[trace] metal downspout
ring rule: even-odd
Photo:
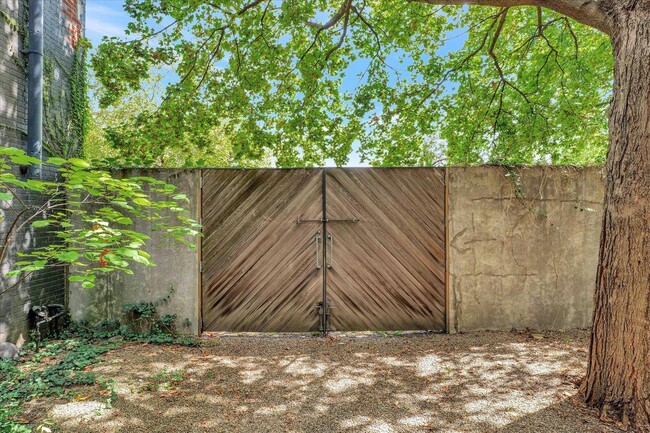
[[[44,27],[43,10],[43,0],[29,0],[29,38],[28,81],[28,92],[27,151],[28,155],[36,158],[42,161],[43,110],[43,31]],[[38,164],[31,164],[28,170],[28,177],[33,178],[41,178],[41,166]]]

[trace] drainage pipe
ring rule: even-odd
[[[44,27],[43,8],[43,0],[29,0],[29,39],[28,80],[28,94],[27,151],[28,155],[36,158],[42,161],[43,112],[43,31]],[[28,176],[32,178],[41,178],[41,166],[38,164],[31,164],[28,170]]]

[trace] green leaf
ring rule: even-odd
[[[138,198],[133,199],[133,202],[141,206],[151,206],[152,202],[145,198],[138,197]]]
[[[131,259],[136,262],[139,263],[149,266],[151,264],[149,260],[146,258],[139,255],[134,255],[136,256],[132,256]]]
[[[66,252],[62,252],[55,255],[56,259],[63,262],[72,262],[76,261],[79,257],[78,253],[74,251],[70,251]]]
[[[126,217],[120,217],[115,220],[117,223],[125,225],[132,225],[133,223],[133,222],[130,218]]]
[[[10,156],[10,160],[15,164],[20,165],[40,165],[41,163],[42,162],[38,159],[24,154],[22,155]]]
[[[84,281],[81,286],[83,287],[81,288],[91,288],[95,287],[95,283],[91,281]]]
[[[82,168],[89,168],[92,166],[87,161],[77,158],[71,158],[67,161],[77,167]]]
[[[118,267],[128,267],[128,262],[124,260],[118,256],[114,254],[106,254],[103,258],[111,264]]]
[[[51,220],[39,220],[32,222],[31,226],[35,228],[40,228],[48,226],[54,222]]]
[[[11,200],[13,197],[13,195],[8,193],[0,192],[0,200]]]
[[[118,248],[114,251],[122,256],[131,257],[129,258],[134,257],[139,255],[138,251],[134,249],[128,248]]]
[[[51,157],[47,159],[47,163],[49,164],[56,165],[62,165],[66,163],[67,162],[65,159],[57,157]]]
[[[93,281],[95,280],[95,276],[93,275],[77,276],[79,275],[73,275],[69,277],[69,281],[73,282],[86,281]]]
[[[26,266],[21,270],[26,272],[35,271],[39,270],[44,269],[48,261],[46,260],[36,260],[38,261],[34,261],[31,265]]]

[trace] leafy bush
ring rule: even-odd
[[[97,274],[118,271],[133,274],[129,267],[133,263],[155,266],[144,249],[150,236],[133,229],[134,220],[148,221],[154,231],[191,248],[195,247],[189,238],[199,235],[197,222],[188,217],[182,203],[190,201],[184,194],[175,193],[175,186],[150,177],[115,178],[107,171],[92,168],[86,161],[76,158],[49,158],[47,162],[57,168],[59,178],[57,182],[20,178],[17,167],[41,163],[20,149],[0,147],[0,202],[6,202],[8,206],[3,206],[11,215],[13,222],[0,237],[0,264],[7,259],[7,247],[18,232],[25,228],[50,229],[61,242],[41,246],[19,254],[21,260],[13,264],[11,270],[3,271],[3,279],[8,282],[4,292],[15,286],[30,274],[46,267],[74,264],[69,280],[80,282],[84,288],[93,288]],[[44,198],[39,206],[28,203],[21,198],[27,192],[38,194]],[[0,222],[7,217],[0,209]]]

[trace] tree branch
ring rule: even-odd
[[[349,1],[345,0],[336,14],[331,17],[328,21],[322,24],[310,21],[306,21],[305,24],[318,30],[319,32],[330,28],[337,24],[349,11]]]
[[[343,45],[348,29],[350,15],[350,11],[352,4],[352,0],[348,0],[346,3],[345,12],[345,17],[342,31],[341,35],[337,44],[328,51],[325,57],[325,62],[327,62],[330,56]]]
[[[365,19],[360,11],[353,5],[352,4],[351,9],[366,27],[370,30],[374,37],[377,45],[377,57],[381,52],[381,42],[379,36],[373,26]]]
[[[614,27],[612,19],[598,2],[594,0],[489,0],[406,0],[409,2],[416,2],[434,5],[456,5],[460,6],[469,5],[490,6],[503,8],[507,7],[530,6],[543,7],[557,12],[567,16],[581,23],[599,30],[607,34],[612,34]]]
[[[237,12],[237,15],[240,16],[244,14],[250,9],[254,8],[255,7],[264,1],[265,0],[256,0],[244,6],[241,10]]]

